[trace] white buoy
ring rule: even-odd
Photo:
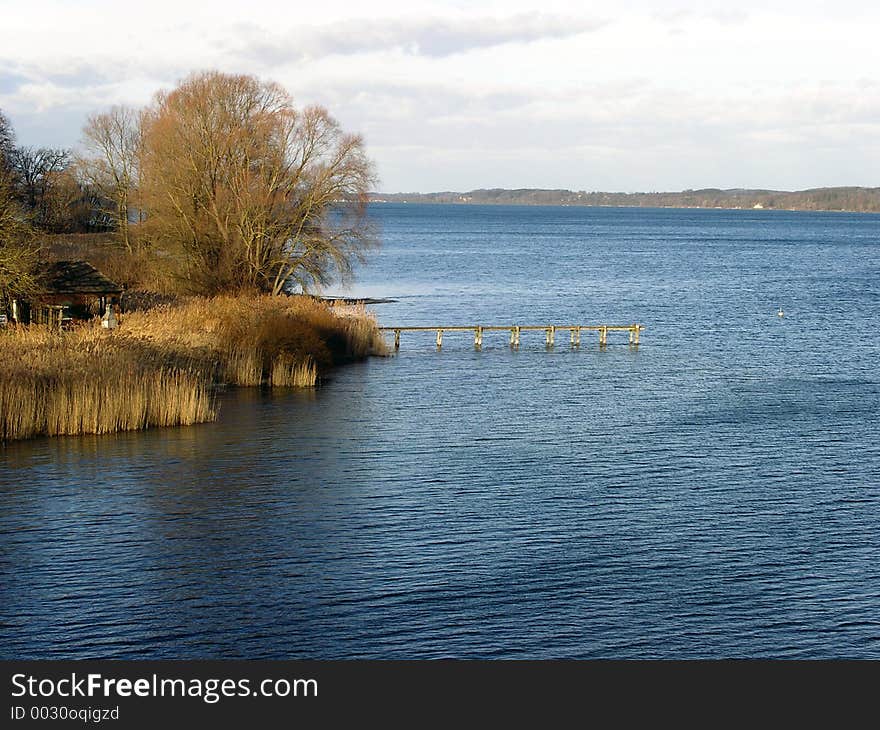
[[[778,317],[784,317],[784,311],[780,308],[777,313]]]

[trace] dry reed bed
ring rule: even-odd
[[[235,385],[314,386],[319,373],[332,366],[362,359],[372,354],[387,355],[387,349],[374,317],[363,308],[335,307],[309,297],[252,297],[223,296],[212,298],[195,298],[179,305],[157,307],[146,312],[131,313],[125,317],[120,333],[147,342],[179,357],[204,357],[215,366],[217,381]]]
[[[126,315],[119,330],[107,333],[93,322],[60,335],[40,326],[0,332],[0,441],[47,435],[109,432],[167,425],[185,425],[213,420],[217,414],[212,387],[217,383],[287,387],[313,387],[321,370],[372,354],[385,354],[385,345],[372,318],[363,311],[337,311],[321,302],[307,298],[231,297],[192,299],[180,305]]]
[[[43,435],[102,433],[167,425],[185,425],[212,420],[216,412],[212,402],[210,371],[197,361],[187,363],[181,360],[164,361],[158,354],[134,341],[114,337],[96,327],[82,328],[75,332],[59,335],[42,326],[0,334],[0,440],[11,440]]]

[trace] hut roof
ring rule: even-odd
[[[46,267],[43,278],[46,289],[51,293],[66,294],[95,294],[99,295],[118,294],[122,292],[123,288],[110,280],[103,275],[88,262],[79,260],[51,261]]]

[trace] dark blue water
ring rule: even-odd
[[[880,216],[753,211],[544,208],[379,205],[374,214],[383,227],[384,249],[361,274],[352,292],[399,299],[376,308],[384,324],[644,323],[638,352],[619,335],[601,352],[593,334],[572,351],[562,335],[549,353],[539,333],[524,333],[521,350],[510,352],[505,333],[486,333],[482,352],[474,352],[470,335],[447,333],[441,353],[434,350],[432,333],[404,334],[400,355],[342,369],[317,391],[268,394],[244,390],[225,397],[220,422],[191,428],[13,444],[0,451],[0,654],[5,657],[276,657],[351,658],[508,657],[880,657],[880,350],[876,329],[880,303]]]

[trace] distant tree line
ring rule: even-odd
[[[242,290],[278,294],[298,284],[304,291],[338,276],[342,278],[376,241],[364,213],[375,171],[360,136],[345,133],[325,109],[315,106],[298,109],[282,86],[250,76],[205,72],[191,75],[171,91],[157,93],[150,105],[140,109],[117,106],[88,118],[79,150],[18,146],[9,120],[0,111],[0,296],[26,289],[33,277],[37,243],[47,234],[109,232],[123,255],[162,271],[167,283],[178,291],[205,294]]]
[[[16,145],[14,133],[7,117],[0,110],[0,165],[7,187],[7,194],[11,194],[26,215],[31,225],[38,230],[54,233],[66,233],[83,232],[104,228],[95,218],[96,210],[100,208],[100,202],[97,198],[98,191],[91,188],[80,179],[75,164],[73,150],[67,149]]]
[[[371,199],[398,202],[481,204],[647,207],[706,208],[753,208],[827,211],[880,212],[880,188],[848,187],[837,187],[793,191],[750,190],[742,189],[706,189],[675,192],[622,193],[575,191],[563,189],[482,189],[463,192],[411,193],[371,193]]]

